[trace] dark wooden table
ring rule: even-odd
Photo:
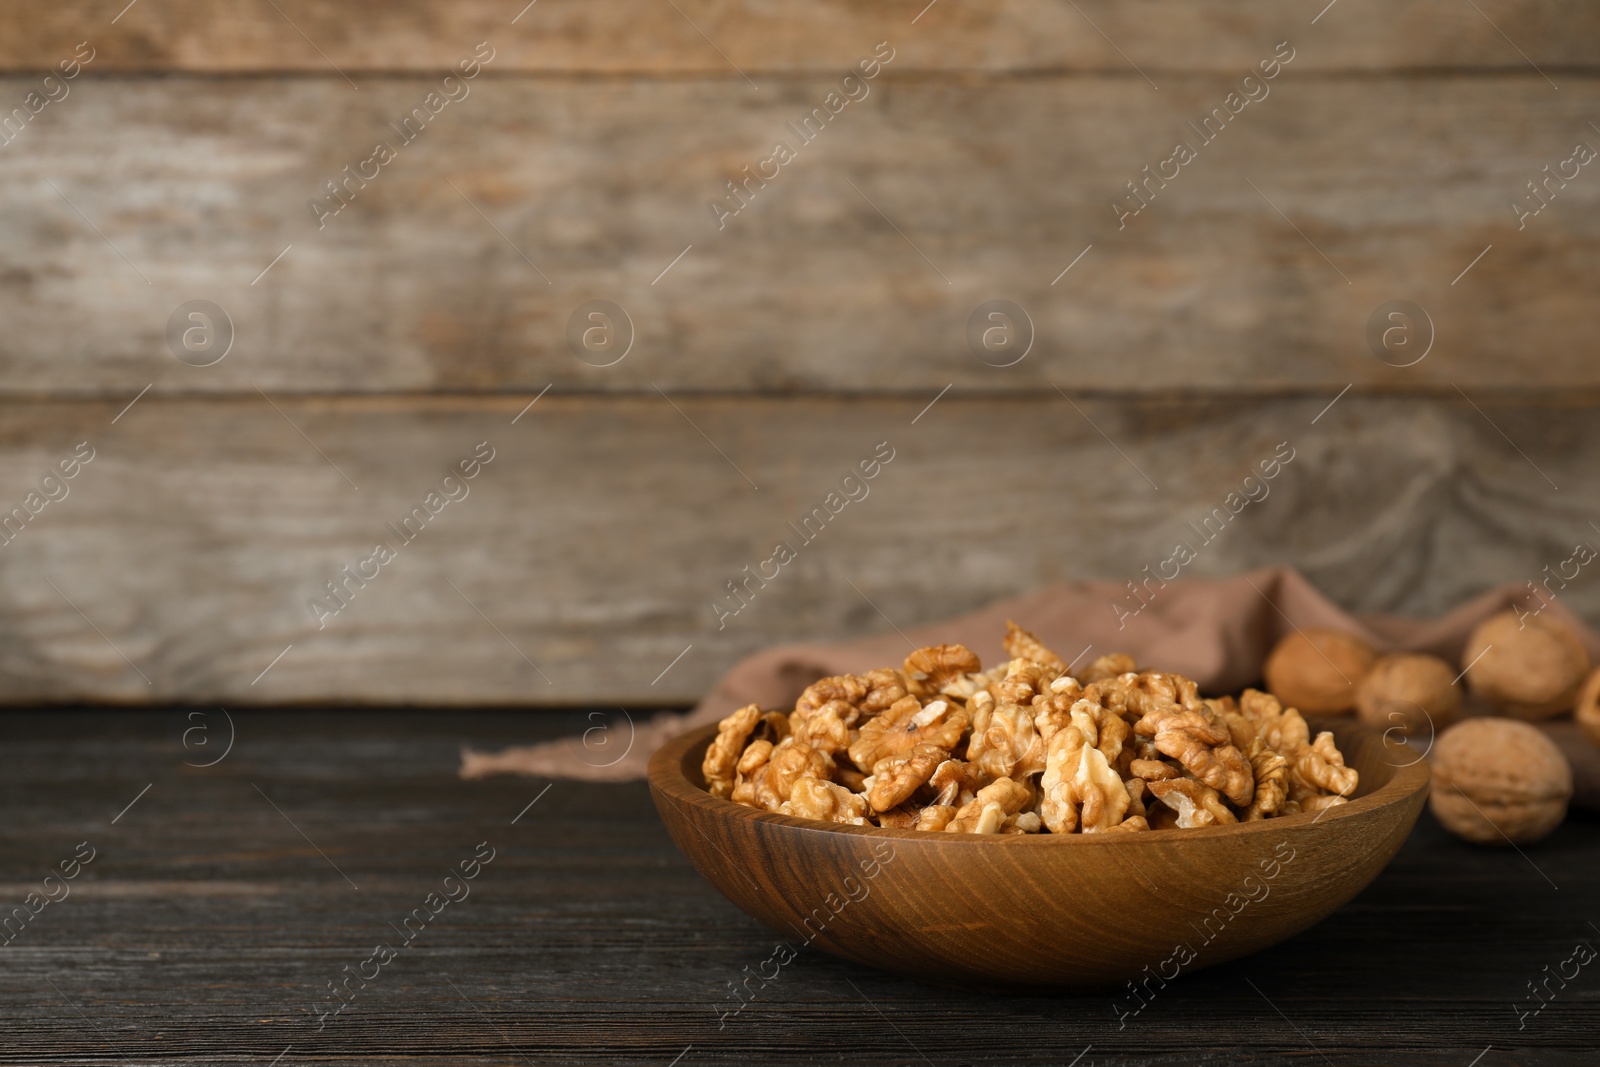
[[[56,710],[0,713],[6,819],[0,833],[0,919],[22,907],[0,938],[0,1063],[95,1065],[202,1064],[681,1064],[805,1063],[884,1064],[1414,1064],[1489,1067],[1600,1063],[1600,960],[1578,970],[1535,1016],[1528,986],[1562,969],[1579,943],[1600,944],[1600,822],[1578,816],[1524,855],[1458,844],[1426,816],[1395,863],[1370,889],[1319,927],[1258,956],[1184,976],[1120,1029],[1112,996],[1007,998],[926,988],[806,951],[736,1017],[729,986],[770,958],[779,938],[726,903],[678,854],[657,820],[645,786],[511,780],[465,783],[455,777],[458,746],[524,742],[594,725],[582,713],[234,711],[231,725],[219,710],[167,712]],[[446,876],[490,848],[494,857],[467,883]],[[45,876],[91,849],[94,857],[65,883]],[[328,985],[356,971],[374,978],[349,980],[348,1002],[334,1000]]]

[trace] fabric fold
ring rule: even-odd
[[[738,662],[689,713],[663,713],[643,724],[631,724],[629,736],[596,740],[594,727],[583,735],[491,753],[462,750],[461,776],[467,778],[513,774],[595,781],[643,779],[653,750],[680,732],[714,722],[750,702],[769,708],[789,708],[808,684],[822,677],[900,664],[910,650],[928,644],[962,643],[975,651],[987,667],[1006,658],[1001,643],[1007,620],[1015,620],[1070,662],[1081,665],[1109,652],[1127,652],[1141,665],[1188,675],[1207,693],[1236,692],[1260,681],[1262,664],[1278,640],[1297,629],[1328,626],[1358,633],[1382,652],[1419,650],[1457,664],[1471,629],[1485,618],[1512,607],[1532,608],[1525,587],[1508,585],[1489,590],[1437,618],[1351,614],[1332,602],[1292,567],[1270,567],[1218,580],[1149,578],[1143,584],[1096,581],[1063,582],[994,603],[971,613],[905,630],[834,643],[782,645],[758,652]],[[1539,609],[1574,629],[1600,663],[1600,636],[1556,600]]]

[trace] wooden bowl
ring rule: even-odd
[[[700,764],[716,728],[707,726],[672,739],[652,757],[648,776],[656,806],[677,845],[701,873],[738,907],[776,929],[795,950],[807,944],[854,961],[938,985],[987,990],[1107,988],[1136,978],[1150,988],[1192,970],[1237,958],[1284,940],[1320,921],[1367,886],[1399,850],[1424,805],[1430,775],[1426,763],[1384,745],[1381,734],[1347,719],[1312,724],[1333,731],[1348,763],[1360,772],[1360,788],[1352,802],[1326,811],[1219,827],[1110,835],[969,835],[844,826],[768,813],[711,796],[705,789]]]

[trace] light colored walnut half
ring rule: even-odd
[[[872,718],[906,695],[906,680],[899,670],[892,668],[879,668],[862,675],[838,675],[820,679],[805,690],[797,701],[793,715],[795,728],[825,706],[834,706],[841,720],[848,726],[855,726],[859,720]]]
[[[1219,792],[1192,777],[1166,781],[1151,782],[1146,787],[1162,804],[1176,812],[1178,828],[1186,828],[1235,823],[1238,818],[1222,803]]]
[[[702,771],[708,790],[712,795],[726,799],[732,794],[737,763],[746,746],[747,740],[761,718],[761,710],[757,704],[751,704],[736,710],[720,721],[717,735],[708,748],[702,764]]]
[[[797,817],[851,825],[867,825],[868,808],[865,799],[832,782],[803,775],[793,783],[789,800],[779,807],[780,813]]]
[[[937,791],[934,805],[959,807],[970,802],[980,788],[988,783],[988,779],[984,777],[976,766],[958,759],[947,759],[937,767],[929,780],[929,785]]]
[[[880,760],[873,768],[873,783],[867,795],[868,804],[875,812],[885,812],[903,803],[921,786],[926,783],[936,770],[950,755],[948,750],[932,743],[919,743],[909,753]]]
[[[788,800],[794,783],[803,776],[824,780],[831,779],[835,764],[831,756],[826,752],[806,744],[791,736],[775,746],[765,764],[755,771],[751,781],[754,805],[769,811],[777,811]]]
[[[1042,821],[1036,812],[1025,811],[1015,815],[1006,816],[1002,821],[999,832],[1003,834],[1028,834],[1041,832],[1043,828]]]
[[[1018,658],[1009,662],[1004,678],[989,687],[998,704],[1012,703],[1021,706],[1031,706],[1034,697],[1046,691],[1054,677],[1049,668],[1026,659]]]
[[[1237,805],[1248,806],[1255,795],[1255,775],[1244,755],[1232,744],[1230,732],[1224,726],[1219,728],[1196,711],[1182,710],[1163,714],[1148,712],[1137,725],[1138,732],[1153,737],[1158,750],[1175,759],[1192,775],[1208,786],[1223,792]]]
[[[903,805],[876,814],[877,825],[883,828],[894,829],[915,829],[920,813],[913,805]]]
[[[797,700],[793,714],[797,720],[802,720],[824,705],[832,701],[839,701],[855,707],[866,695],[866,688],[861,679],[853,675],[840,675],[822,678],[808,686]]]
[[[1240,711],[1255,724],[1258,732],[1266,746],[1292,760],[1310,743],[1309,727],[1296,708],[1286,708],[1274,695],[1253,689],[1246,689],[1239,700]]]
[[[1087,685],[1137,671],[1136,663],[1132,656],[1122,653],[1110,653],[1094,659],[1079,675],[1079,681]]]
[[[907,696],[876,717],[864,723],[848,750],[851,760],[864,771],[869,770],[881,760],[909,753],[918,744],[931,743],[950,751],[957,745],[969,722],[968,711],[944,699],[935,700],[924,706],[917,697]]]
[[[916,649],[906,657],[903,667],[909,693],[932,697],[944,686],[964,675],[981,671],[981,661],[969,648],[959,644],[943,644]]]
[[[1245,814],[1244,821],[1257,821],[1278,812],[1287,798],[1290,772],[1290,760],[1267,747],[1259,736],[1253,736],[1250,741],[1246,754],[1255,776],[1255,794]]]
[[[1045,763],[1045,746],[1035,727],[1032,709],[1008,703],[993,708],[987,694],[981,694],[974,716],[974,724],[967,754],[968,761],[976,764],[980,772],[991,778],[1010,777],[1018,779],[1043,771]]]
[[[945,828],[947,832],[986,833],[991,834],[998,833],[1006,816],[1020,813],[1033,800],[1033,791],[1024,784],[1003,777],[979,790],[974,800],[960,809],[953,820]]]
[[[1039,814],[1052,833],[1069,833],[1076,829],[1086,832],[1101,832],[1123,821],[1131,802],[1129,791],[1104,754],[1091,745],[1077,724],[1056,732],[1049,743],[1046,768],[1040,784],[1042,793]]]
[[[757,740],[751,742],[740,757],[736,769],[736,778],[731,797],[734,802],[756,807],[754,781],[755,774],[769,761],[774,744],[766,740]]]
[[[900,670],[892,668],[878,668],[858,677],[866,691],[859,704],[862,719],[870,719],[886,710],[908,694],[907,680]]]
[[[1130,771],[1135,778],[1147,781],[1156,781],[1174,779],[1182,776],[1183,772],[1182,768],[1174,763],[1163,760],[1134,759],[1130,765]]]
[[[795,727],[793,735],[797,740],[835,756],[847,748],[850,741],[849,723],[841,717],[841,712],[847,714],[852,723],[859,714],[856,709],[841,701],[830,701],[808,716]]]
[[[1358,772],[1353,768],[1347,767],[1331,733],[1325,731],[1318,734],[1313,744],[1301,750],[1294,762],[1291,779],[1299,779],[1322,792],[1347,797],[1354,793],[1359,781]],[[1304,803],[1305,793],[1301,789],[1296,797]]]
[[[1034,634],[1018,625],[1013,621],[1008,620],[1006,634],[1003,642],[1007,655],[1013,659],[1022,658],[1053,669],[1058,673],[1065,671],[1066,665],[1055,652],[1044,646]]]

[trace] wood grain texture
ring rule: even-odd
[[[1365,69],[1433,67],[1523,68],[1530,59],[1546,66],[1594,66],[1596,56],[1583,44],[1600,30],[1593,8],[1573,1],[1539,4],[1521,0],[1483,0],[1482,13],[1440,0],[1347,0],[1318,19],[1323,4],[1246,0],[1223,9],[1168,0],[1084,0],[1078,5],[1015,0],[978,7],[913,0],[795,0],[780,4],[694,0],[672,6],[639,0],[413,0],[328,3],[324,0],[245,0],[222,7],[199,0],[167,0],[127,5],[126,0],[70,0],[44,8],[19,9],[0,18],[0,69],[39,69],[86,37],[97,44],[99,68],[120,71],[346,71],[440,69],[454,64],[461,46],[492,39],[508,69],[615,74],[725,75],[841,69],[856,61],[858,48],[886,38],[907,43],[908,66],[933,71],[1042,69],[1109,72],[1137,77],[1133,64],[1147,71],[1248,68],[1258,59],[1253,46],[1261,40],[1305,37],[1319,41],[1322,67]]]
[[[652,382],[710,391],[918,393],[950,385],[996,393],[1075,389],[1273,393],[1365,388],[1456,395],[1453,388],[1600,390],[1587,321],[1600,271],[1600,181],[1585,169],[1519,232],[1508,199],[1592,133],[1600,80],[1571,76],[1557,93],[1538,76],[1308,79],[1292,65],[1123,230],[1108,200],[1160,159],[1229,91],[1226,79],[1171,78],[1157,94],[1139,79],[1048,77],[977,82],[887,81],[847,108],[722,230],[707,206],[746,165],[759,164],[835,83],[800,79],[746,97],[718,80],[656,83],[481,77],[318,229],[307,201],[386,138],[436,80],[373,78],[358,94],[338,78],[85,80],[0,151],[0,302],[10,327],[0,341],[0,390],[14,395],[170,393],[513,391],[544,388],[652,393]],[[180,364],[168,350],[168,317],[189,299],[212,299],[231,316],[237,340],[225,361],[203,369]],[[996,369],[969,350],[964,331],[980,301],[1010,298],[1029,312],[1038,338],[1026,360]],[[1375,309],[1395,298],[1421,303],[1437,332],[1429,359],[1402,370],[1377,360],[1363,337]],[[636,337],[625,360],[603,369],[576,358],[566,328],[579,304],[599,298],[624,307]],[[32,82],[13,76],[0,89],[20,100]]]
[[[1122,996],[1010,997],[938,990],[806,950],[742,1013],[730,990],[771,958],[778,938],[722,898],[681,856],[652,808],[645,784],[578,784],[507,780],[465,783],[455,778],[458,746],[528,743],[593,725],[584,713],[511,714],[236,711],[237,744],[214,769],[184,767],[214,758],[182,743],[197,721],[177,712],[0,714],[8,772],[0,784],[0,902],[11,908],[82,840],[99,849],[66,900],[49,905],[1,954],[0,993],[9,1009],[0,1063],[40,1067],[199,1065],[287,1065],[574,1065],[811,1064],[846,1052],[850,1063],[1059,1067],[1093,1046],[1078,1064],[1183,1067],[1204,1063],[1463,1066],[1492,1045],[1479,1066],[1576,1067],[1592,1059],[1595,988],[1588,967],[1520,1030],[1513,1006],[1531,1004],[1525,983],[1557,968],[1585,938],[1600,885],[1600,822],[1574,818],[1522,857],[1507,849],[1476,848],[1448,838],[1426,812],[1396,860],[1355,901],[1289,942],[1172,982],[1119,1030]],[[347,964],[353,969],[481,841],[498,850],[464,901],[450,905],[319,1034],[312,1011]],[[296,827],[361,888],[354,892]],[[212,741],[226,737],[214,711]]]
[[[649,778],[656,807],[679,849],[726,897],[784,937],[897,975],[961,990],[1112,992],[1149,974],[1214,965],[1250,954],[1299,933],[1349,901],[1377,876],[1402,845],[1423,807],[1430,778],[1425,762],[1397,767],[1379,732],[1348,721],[1324,722],[1362,782],[1351,802],[1332,811],[1197,830],[1164,830],[1130,834],[987,836],[830,825],[738,805],[707,793],[699,767],[718,727],[706,726],[668,741],[651,760]],[[1246,913],[1210,910],[1231,891],[1235,908],[1248,892],[1263,905]]]
[[[1179,539],[1198,547],[1185,576],[1224,576],[1268,560],[1297,566],[1335,600],[1355,610],[1437,613],[1496,583],[1532,580],[1598,534],[1588,525],[1600,501],[1600,445],[1590,408],[1384,399],[1352,395],[1266,402],[1013,401],[946,395],[943,399],[699,398],[588,398],[519,398],[141,399],[112,423],[124,403],[61,402],[0,405],[0,501],[13,508],[82,440],[97,457],[0,552],[0,694],[7,700],[372,701],[386,703],[691,703],[740,656],[779,641],[840,639],[933,620],[1064,577],[1137,578],[1169,557]],[[481,440],[497,451],[493,461],[407,545],[391,532]],[[308,603],[383,540],[399,555],[320,628]],[[1197,526],[1285,443],[1295,454],[1261,499],[1204,542]],[[828,496],[883,441],[895,453],[859,499],[827,517]],[[747,585],[744,606],[727,585],[757,570],[782,540],[798,555],[767,586]],[[1600,585],[1586,572],[1560,594],[1580,614],[1600,618]],[[796,528],[818,507],[828,519],[808,542]]]

